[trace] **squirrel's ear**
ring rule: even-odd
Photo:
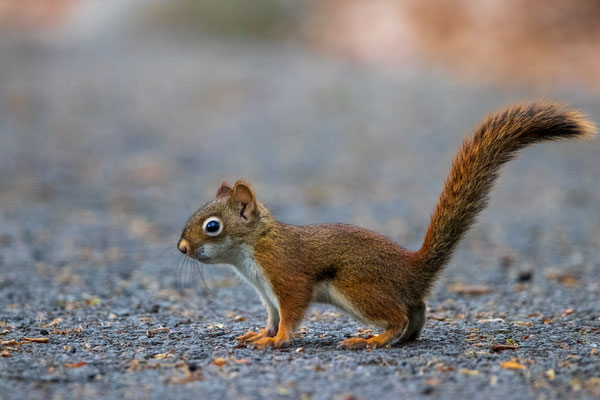
[[[254,192],[248,184],[242,181],[237,181],[234,186],[230,198],[230,202],[234,208],[238,211],[240,217],[245,221],[249,221],[256,215],[257,209]]]
[[[230,195],[233,191],[233,190],[228,183],[224,182],[223,182],[218,190],[216,194],[216,198],[218,199],[226,197]]]

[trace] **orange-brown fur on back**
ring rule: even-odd
[[[202,208],[191,217],[183,231],[178,247],[184,253],[205,263],[230,263],[240,276],[255,287],[267,309],[269,316],[265,328],[259,332],[250,332],[238,338],[241,342],[261,348],[281,346],[288,342],[311,302],[321,302],[335,305],[361,321],[382,327],[386,331],[370,339],[355,338],[343,340],[340,346],[350,349],[385,346],[397,341],[413,340],[418,337],[425,322],[425,298],[440,270],[449,260],[457,244],[486,204],[487,197],[502,165],[511,159],[523,147],[537,142],[591,136],[596,130],[581,114],[558,105],[538,102],[510,107],[488,117],[463,144],[452,164],[451,171],[433,215],[421,249],[412,253],[380,234],[350,225],[336,224],[293,226],[278,222],[256,198],[248,182],[239,181],[232,187],[225,183],[219,189],[215,200]]]

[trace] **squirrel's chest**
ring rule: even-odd
[[[270,303],[275,306],[278,306],[278,301],[274,294],[270,283],[266,278],[264,274],[254,258],[253,251],[249,246],[243,246],[237,258],[237,262],[233,265],[235,270],[240,277],[254,287],[258,292],[262,300]]]

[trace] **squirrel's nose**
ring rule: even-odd
[[[185,239],[181,239],[178,244],[177,246],[179,250],[181,253],[189,255],[191,252],[191,246],[190,242]]]

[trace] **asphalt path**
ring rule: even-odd
[[[454,80],[442,73],[409,65],[384,69],[353,64],[313,52],[298,44],[169,37],[133,35],[59,44],[0,38],[0,344],[0,398],[270,398],[333,399],[402,398],[598,398],[600,394],[600,142],[544,144],[527,150],[504,170],[489,206],[459,248],[428,301],[428,319],[420,341],[375,351],[344,351],[336,346],[344,338],[377,334],[377,329],[359,324],[332,307],[312,306],[290,345],[284,349],[259,351],[237,346],[234,337],[261,326],[267,316],[253,290],[239,282],[224,266],[199,266],[179,257],[175,245],[187,216],[213,196],[221,181],[244,177],[255,184],[257,195],[281,220],[290,223],[345,222],[376,230],[413,249],[419,246],[451,160],[463,137],[486,113],[512,101],[544,97],[569,102],[600,121],[600,98],[584,91],[489,86]]]

